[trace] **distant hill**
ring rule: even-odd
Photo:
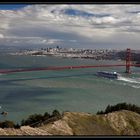
[[[116,111],[111,113],[99,115],[94,115],[86,113],[74,112],[64,112],[62,118],[56,121],[46,124],[45,123],[39,126],[34,128],[29,126],[23,126],[22,125],[20,129],[8,128],[0,129],[0,135],[48,135],[99,135],[140,135],[140,114],[138,114],[134,112],[125,110],[120,110],[122,111]]]

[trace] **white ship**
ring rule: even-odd
[[[103,77],[111,79],[118,79],[119,74],[116,72],[111,72],[103,71],[99,71],[101,72],[97,72],[97,76]]]

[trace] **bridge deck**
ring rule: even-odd
[[[21,68],[17,69],[12,69],[0,70],[0,73],[7,73],[22,72],[35,71],[50,70],[57,70],[72,69],[86,68],[90,68],[105,67],[117,67],[126,66],[126,64],[119,64],[115,65],[87,65],[73,66],[60,66],[54,67],[56,66],[50,67],[44,67],[40,68],[42,67],[38,68],[29,68],[19,69]],[[135,66],[140,67],[140,64],[132,64],[129,66]]]

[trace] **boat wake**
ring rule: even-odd
[[[123,81],[124,82],[123,85],[127,85],[130,86],[134,88],[140,88],[140,78],[129,78],[121,76],[119,76],[118,79],[119,81]]]
[[[128,78],[120,76],[119,75],[118,80],[119,80],[131,83],[135,83],[140,84],[140,79],[138,78]]]

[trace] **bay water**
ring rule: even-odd
[[[91,68],[77,69],[46,71],[40,71],[24,72],[4,74],[0,74],[0,111],[7,111],[8,115],[5,117],[1,115],[0,120],[11,120],[15,122],[19,122],[23,119],[26,119],[29,115],[37,113],[38,114],[42,114],[46,112],[52,113],[53,110],[56,109],[61,112],[65,111],[69,111],[84,112],[96,114],[96,112],[100,110],[104,110],[108,104],[112,105],[123,102],[135,104],[140,106],[140,68],[136,67],[131,67],[132,73],[131,75],[125,74],[125,67],[113,67],[111,68]],[[79,59],[73,58],[65,58],[46,56],[28,56],[0,55],[0,69],[7,69],[30,68],[40,67],[57,66],[67,66],[88,65],[111,64],[122,64],[126,63],[122,61],[108,60]],[[96,76],[96,71],[115,71],[121,74],[118,80],[113,80]]]

